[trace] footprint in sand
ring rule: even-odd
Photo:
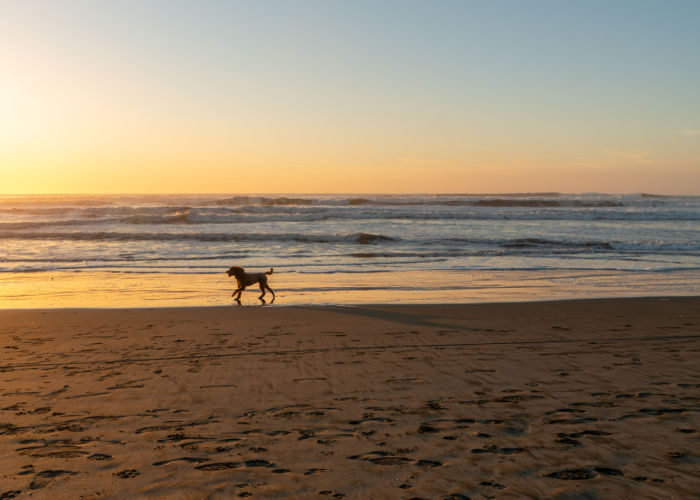
[[[162,466],[170,464],[174,462],[182,461],[190,463],[200,463],[210,461],[206,458],[192,457],[180,457],[178,458],[156,462],[151,465],[156,466]]]
[[[440,467],[444,464],[438,461],[426,460],[417,460],[416,465],[424,467]]]
[[[23,471],[18,473],[18,475],[26,475],[35,474],[34,466],[33,464],[29,464],[29,465],[22,466]],[[0,495],[0,499],[2,498]]]
[[[34,453],[29,456],[36,457],[40,457],[63,458],[76,458],[87,454],[88,452],[76,450],[66,450],[62,451],[58,451],[45,453]]]
[[[591,479],[597,476],[598,474],[606,476],[624,476],[623,472],[617,469],[606,467],[597,467],[592,470],[588,469],[565,469],[560,471],[556,471],[546,475],[548,477],[563,480],[580,480]]]
[[[78,473],[73,471],[61,470],[45,470],[37,473],[32,481],[28,487],[33,490],[40,489],[46,487],[54,478],[66,475],[75,475]]]
[[[482,486],[487,486],[498,489],[505,489],[505,485],[499,483],[495,483],[491,481],[483,481],[479,483]]]
[[[384,457],[380,457],[368,458],[364,459],[373,463],[381,465],[400,465],[413,462],[413,460],[405,457],[389,456]]]
[[[243,463],[248,467],[274,467],[274,464],[266,460],[262,459],[253,459],[249,460],[247,460]]]
[[[87,457],[87,459],[92,460],[101,461],[108,460],[112,459],[112,456],[107,454],[96,453]]]
[[[585,410],[572,408],[562,408],[564,409],[559,409],[546,412],[545,411],[545,415],[552,415],[558,413],[585,413]]]
[[[440,462],[431,460],[415,460],[407,457],[397,456],[392,453],[383,451],[376,451],[365,454],[349,456],[348,459],[355,460],[365,460],[380,465],[399,465],[414,464],[423,467],[440,467],[444,464]]]
[[[582,480],[595,478],[597,474],[595,472],[585,469],[565,469],[560,471],[556,471],[546,475],[548,477],[563,480]]]
[[[499,448],[494,445],[488,445],[483,448],[473,449],[472,448],[471,453],[478,454],[493,453],[507,455],[515,454],[527,451],[525,448],[521,448],[517,447],[511,448],[503,447],[505,448]]]
[[[598,467],[593,470],[599,474],[607,476],[624,476],[623,472],[617,469],[606,467]]]
[[[557,433],[558,438],[554,441],[561,444],[564,444],[576,446],[581,446],[581,442],[575,439],[569,438],[567,434],[561,433]]]
[[[351,425],[359,425],[363,423],[370,422],[390,423],[395,421],[394,419],[383,417],[367,417],[365,418],[356,420],[352,420],[348,422]]]
[[[597,422],[598,420],[597,418],[589,417],[588,418],[570,419],[555,419],[545,422],[550,425],[561,424],[581,424],[586,423]]]
[[[115,476],[124,479],[132,478],[137,476],[140,475],[140,472],[134,469],[126,469],[112,474]]]
[[[345,494],[340,493],[336,493],[331,490],[324,490],[319,492],[319,495],[326,496],[331,496],[335,498],[344,498]]]
[[[311,468],[313,469],[308,469],[305,473],[304,471],[304,475],[308,476],[310,475],[314,475],[318,474],[322,472],[325,472],[329,469],[315,468]]]
[[[219,462],[215,463],[207,464],[204,465],[196,466],[195,469],[205,471],[217,471],[234,469],[240,467],[240,462]]]
[[[66,392],[69,387],[69,385],[64,385],[62,388],[58,389],[47,394],[46,395],[45,397],[48,398],[54,397]]]

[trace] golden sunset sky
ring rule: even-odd
[[[584,0],[413,1],[409,0],[93,1],[7,1],[0,2],[0,194],[41,193],[255,193],[381,192],[462,193],[547,191],[700,194],[700,1]]]

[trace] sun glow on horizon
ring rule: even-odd
[[[700,16],[700,4],[682,1],[675,10],[644,2],[527,5],[508,0],[498,5],[446,1],[440,9],[423,2],[271,3],[248,1],[152,4],[74,0],[65,4],[8,2],[0,19],[0,58],[4,75],[0,83],[0,193],[214,193],[249,192],[310,193],[319,192],[392,193],[507,192],[656,192],[666,194],[700,194],[700,103],[695,86],[700,79],[700,37],[692,20]]]

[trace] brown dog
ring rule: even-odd
[[[234,276],[237,282],[238,287],[232,294],[239,303],[242,292],[248,286],[259,283],[260,289],[263,293],[258,297],[261,301],[263,298],[266,293],[266,289],[272,293],[274,301],[275,293],[267,284],[267,276],[273,273],[272,267],[268,272],[260,273],[246,273],[244,269],[236,266],[231,266],[226,272],[229,277]],[[237,293],[239,297],[235,297]]]

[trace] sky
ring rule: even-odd
[[[700,3],[696,0],[430,0],[221,0],[56,1],[0,0],[0,193],[436,193],[585,192],[700,194]]]

